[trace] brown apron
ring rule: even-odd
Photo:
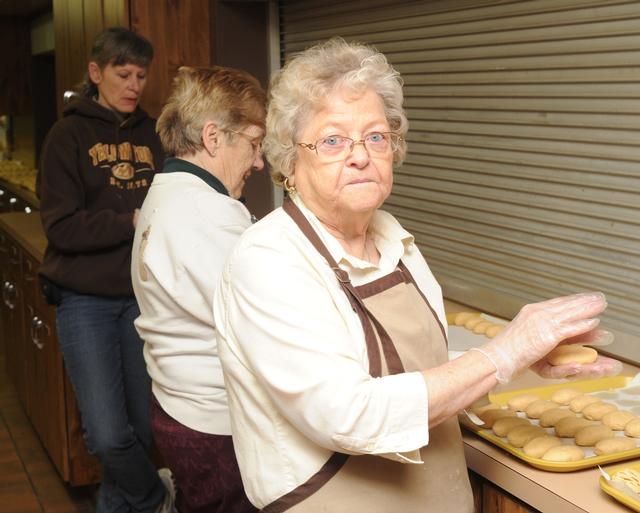
[[[452,418],[430,430],[429,444],[419,450],[424,464],[404,464],[378,456],[368,455],[350,456],[336,452],[317,473],[296,489],[263,508],[264,513],[286,512],[291,513],[352,513],[356,512],[377,513],[473,513],[473,502],[457,418]],[[353,287],[346,272],[340,269],[305,217],[294,203],[287,199],[283,207],[330,265],[363,325],[370,366],[369,372],[374,377],[405,372],[421,371],[445,363],[448,358],[444,330],[426,299],[419,290],[407,268],[401,261],[395,271],[371,283],[358,287]]]

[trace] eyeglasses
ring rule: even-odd
[[[399,147],[400,143],[403,139],[399,134],[392,132],[370,132],[364,136],[362,140],[354,140],[348,137],[340,135],[330,135],[322,138],[313,143],[297,143],[299,146],[316,152],[317,156],[321,159],[328,162],[341,160],[347,158],[357,144],[362,144],[366,149],[370,155],[381,155],[389,152],[390,149],[394,153]]]
[[[249,141],[253,148],[254,153],[262,154],[262,142],[261,137],[257,136],[252,136],[248,134],[230,129],[228,129],[225,131],[238,135],[245,137]]]

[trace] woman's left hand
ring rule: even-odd
[[[614,376],[620,373],[622,369],[622,363],[617,360],[607,357],[599,355],[595,362],[587,364],[572,363],[554,366],[550,365],[544,358],[530,366],[530,369],[537,373],[540,377],[551,379],[561,379],[565,378],[574,379],[595,379],[608,376]]]
[[[544,357],[529,367],[540,376],[544,378],[553,379],[560,379],[564,378],[575,379],[595,379],[597,378],[616,375],[620,373],[622,369],[622,363],[614,359],[599,355],[595,362],[586,364],[576,363],[571,363],[553,366],[549,364]],[[614,339],[613,334],[605,330],[600,329],[596,329],[577,337],[567,339],[561,344],[582,344],[599,347],[608,345],[612,343]]]

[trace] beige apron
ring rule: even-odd
[[[366,455],[350,456],[336,452],[317,474],[291,492],[262,509],[264,513],[286,512],[291,513],[468,513],[473,512],[473,502],[457,418],[452,418],[430,430],[429,445],[420,449],[423,465],[405,464],[377,456]],[[329,262],[363,325],[370,364],[370,374],[375,377],[404,372],[420,371],[440,365],[447,361],[446,339],[443,328],[402,261],[394,272],[371,283],[358,287],[352,287],[346,272],[340,270],[326,248],[299,209],[289,200],[285,200],[284,208],[318,250]]]

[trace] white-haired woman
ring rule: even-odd
[[[166,152],[174,157],[166,159],[163,172],[156,176],[142,207],[134,241],[132,260],[132,280],[141,313],[135,324],[145,342],[144,355],[152,381],[153,401],[151,419],[155,442],[175,477],[178,487],[177,506],[181,513],[245,513],[256,511],[245,496],[233,448],[226,394],[216,344],[212,301],[226,258],[242,232],[251,224],[251,215],[239,199],[245,182],[251,172],[264,168],[260,146],[264,133],[266,94],[256,79],[244,71],[224,67],[202,68],[182,67],[175,80],[172,93],[157,122],[157,129]]]
[[[601,293],[584,293],[527,306],[501,334],[483,347],[448,362],[445,321],[441,291],[413,239],[392,216],[378,209],[391,192],[393,163],[403,160],[407,127],[399,77],[382,54],[369,47],[337,39],[307,50],[290,60],[272,82],[265,147],[277,183],[283,184],[292,199],[245,233],[229,258],[214,304],[220,352],[230,404],[235,446],[246,491],[254,504],[266,512],[472,512],[473,506],[456,413],[524,367],[534,364],[564,339],[592,340],[603,335],[595,329],[606,302]],[[617,372],[618,362],[599,362],[596,367],[564,368],[564,372]]]

